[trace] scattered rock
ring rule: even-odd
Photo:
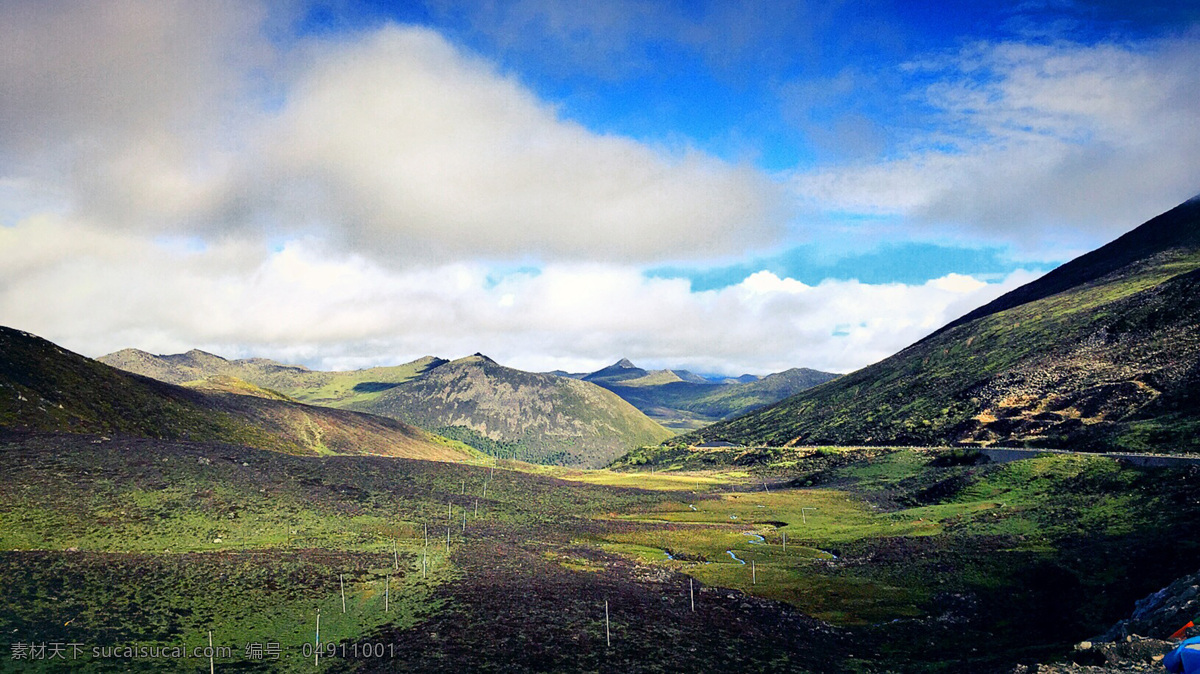
[[[1170,585],[1138,601],[1131,617],[1116,624],[1096,640],[1103,641],[1115,641],[1128,635],[1139,634],[1165,638],[1174,633],[1200,613],[1200,572],[1179,579]]]

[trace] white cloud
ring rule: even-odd
[[[281,239],[315,235],[344,250],[396,263],[469,258],[646,260],[726,253],[770,245],[783,227],[784,188],[759,170],[727,163],[692,149],[651,147],[623,137],[597,134],[563,117],[512,77],[426,29],[390,25],[325,41],[310,41],[283,52],[264,35],[270,12],[257,3],[108,0],[94,3],[6,3],[0,6],[0,175],[8,186],[23,186],[14,202],[31,203],[37,195],[59,195],[55,208],[115,230]]]
[[[214,199],[213,192],[245,110],[249,74],[271,63],[272,51],[261,31],[267,13],[259,3],[224,0],[197,3],[180,0],[103,0],[81,3],[58,0],[15,2],[0,3],[0,140],[0,176],[27,182],[29,191],[58,194],[60,207],[71,207],[90,216],[104,216],[128,226],[163,226],[164,221],[186,220]]]
[[[503,363],[531,370],[591,370],[624,355],[646,366],[684,366],[706,371],[763,373],[799,366],[846,372],[891,354],[961,314],[1033,277],[1018,271],[996,285],[954,274],[917,285],[828,281],[812,286],[762,270],[734,287],[693,293],[686,280],[647,278],[632,265],[556,262],[539,271],[511,273],[496,282],[482,263],[452,263],[397,271],[358,255],[333,255],[317,240],[298,240],[277,251],[231,242],[196,251],[48,217],[0,230],[0,322],[26,329],[94,357],[129,345],[157,352],[175,352],[198,346],[227,356],[264,356],[336,368],[399,363],[427,354],[455,357],[482,350]]]
[[[782,224],[778,187],[752,168],[732,166],[695,151],[671,153],[620,137],[598,135],[557,115],[556,110],[482,60],[467,56],[430,30],[389,27],[357,43],[320,49],[314,65],[293,84],[288,102],[269,132],[266,171],[273,177],[267,188],[277,195],[288,185],[305,184],[316,199],[298,204],[348,240],[397,256],[446,258],[480,253],[495,257],[536,256],[618,260],[642,260],[689,254],[712,254],[770,243]]]
[[[908,65],[915,76],[935,79],[917,95],[914,103],[934,108],[934,129],[911,139],[907,148],[888,161],[819,169],[794,176],[797,192],[811,208],[903,215],[915,222],[954,227],[1025,247],[1068,243],[1097,245],[1200,192],[1200,108],[1195,103],[1195,92],[1200,86],[1200,35],[1133,44],[1054,44],[980,43],[952,56]]]

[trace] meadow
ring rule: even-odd
[[[0,441],[10,473],[0,492],[0,626],[13,643],[79,643],[95,646],[208,644],[237,646],[214,666],[241,671],[475,670],[710,671],[716,662],[750,671],[950,671],[967,660],[974,671],[1003,671],[1017,662],[1049,658],[1129,613],[1134,600],[1192,569],[1197,545],[1174,534],[1196,515],[1199,479],[1191,472],[1131,469],[1104,458],[1055,455],[1000,465],[975,464],[976,457],[887,449],[772,450],[767,460],[720,470],[580,471],[501,461],[491,466],[374,457],[298,457],[228,445],[56,434],[5,433]],[[162,671],[154,660],[82,659],[21,663],[44,671]],[[247,645],[278,643],[281,660],[268,662],[247,656]],[[328,658],[312,660],[317,610]],[[363,657],[376,644],[386,645],[386,657]]]

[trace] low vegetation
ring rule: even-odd
[[[713,661],[751,671],[951,671],[1005,671],[1016,662],[1050,658],[1128,614],[1134,600],[1192,569],[1198,544],[1176,534],[1197,516],[1200,477],[1194,471],[1136,470],[1103,458],[1049,456],[1006,464],[981,464],[972,455],[885,449],[782,450],[771,460],[723,471],[584,471],[504,461],[497,467],[374,457],[300,457],[228,445],[61,434],[7,432],[0,437],[0,449],[13,476],[0,493],[0,579],[6,607],[0,629],[21,641],[71,641],[99,645],[205,643],[210,628],[217,643],[236,643],[239,651],[216,664],[250,666],[241,648],[258,640],[281,643],[289,668],[313,667],[302,655],[321,609],[323,641],[341,646],[387,643],[390,659],[331,657],[321,661],[321,670],[383,671],[400,658],[437,667],[593,670],[617,667],[650,671],[708,670]],[[611,648],[604,643],[604,601],[610,606]],[[387,611],[378,594],[390,579]],[[348,612],[341,614],[341,584],[345,583]],[[121,663],[150,670],[154,663]],[[76,665],[104,669],[104,661]]]

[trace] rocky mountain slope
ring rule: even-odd
[[[672,434],[616,395],[592,383],[546,374],[535,374],[501,366],[485,356],[478,354],[441,365],[406,383],[389,388],[372,401],[354,404],[355,409],[398,418],[452,437],[494,455],[543,463],[589,466],[602,466],[634,446],[661,442]]]
[[[1200,287],[1200,200],[1193,199],[1155,218],[1104,247],[1083,256],[965,316],[888,359],[745,416],[709,427],[681,440],[719,439],[752,444],[883,444],[928,445],[952,443],[1045,446],[1093,450],[1200,451]]]
[[[455,461],[474,457],[470,449],[396,420],[300,404],[281,395],[227,377],[198,388],[186,388],[121,371],[69,351],[33,335],[0,326],[0,427],[50,431],[121,434],[154,438],[218,441],[297,454],[372,454]]]

